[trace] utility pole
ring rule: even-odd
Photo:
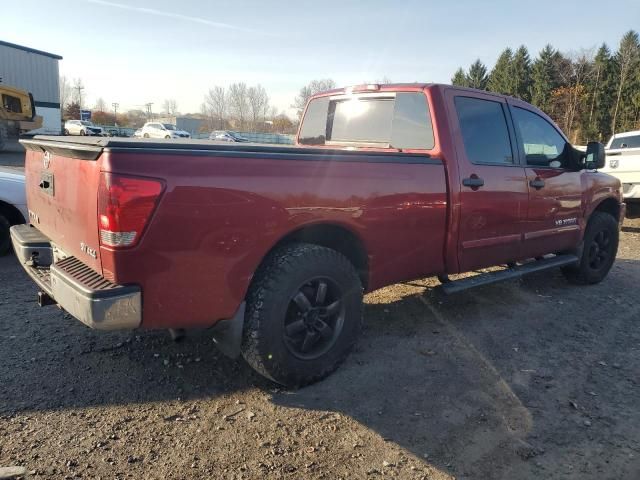
[[[77,89],[78,93],[78,100],[80,109],[82,109],[82,90],[84,90],[84,88],[80,82],[78,81],[75,87],[72,88]]]
[[[145,105],[147,109],[147,113],[148,121],[152,121],[153,120],[152,115],[152,108],[153,102],[152,102],[145,104]]]
[[[114,111],[114,126],[118,127],[117,126],[117,109],[119,105],[117,102],[113,102],[112,104]],[[119,127],[118,129],[118,135],[120,134]]]

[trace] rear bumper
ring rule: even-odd
[[[54,263],[52,247],[47,237],[30,225],[16,225],[11,228],[11,238],[16,256],[25,270],[42,291],[54,300],[58,305],[83,323],[92,328],[103,330],[132,329],[140,326],[142,319],[141,289],[137,286],[116,285],[92,270],[75,257],[68,257]]]

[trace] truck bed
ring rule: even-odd
[[[26,168],[28,201],[32,224],[58,248],[116,285],[140,285],[143,301],[143,326],[151,328],[208,326],[233,315],[245,295],[257,267],[267,253],[286,237],[304,239],[307,232],[321,232],[327,242],[339,244],[347,235],[361,243],[368,256],[362,259],[363,282],[369,290],[408,278],[416,278],[442,271],[447,212],[447,187],[443,160],[423,154],[252,144],[232,144],[203,140],[171,140],[39,136],[22,142],[27,150]],[[101,244],[97,216],[99,179],[106,174],[161,181],[164,190],[138,244],[130,248],[114,249]],[[51,176],[51,192],[41,186]]]

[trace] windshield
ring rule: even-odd
[[[80,123],[85,126],[93,126],[93,123],[89,121],[81,121]]]
[[[176,128],[173,124],[169,124],[165,123],[166,124],[161,124],[168,130],[176,130]]]

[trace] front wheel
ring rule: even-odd
[[[150,138],[149,134],[148,133],[144,133],[143,137],[146,138]]]
[[[80,130],[80,136],[85,136],[86,134],[85,130]]]
[[[312,383],[326,377],[341,364],[352,349],[359,335],[362,322],[362,304],[363,290],[361,282],[352,264],[343,255],[331,249],[312,244],[296,243],[277,249],[268,256],[258,270],[248,294],[242,345],[242,353],[245,359],[256,371],[278,383],[292,387],[297,387]]]
[[[163,138],[168,139],[172,138],[168,135],[167,135]]]
[[[618,222],[612,215],[602,212],[594,212],[590,219],[585,232],[582,254],[577,265],[563,268],[562,272],[570,282],[583,285],[599,283],[606,277],[612,266],[617,253],[619,238]]]

